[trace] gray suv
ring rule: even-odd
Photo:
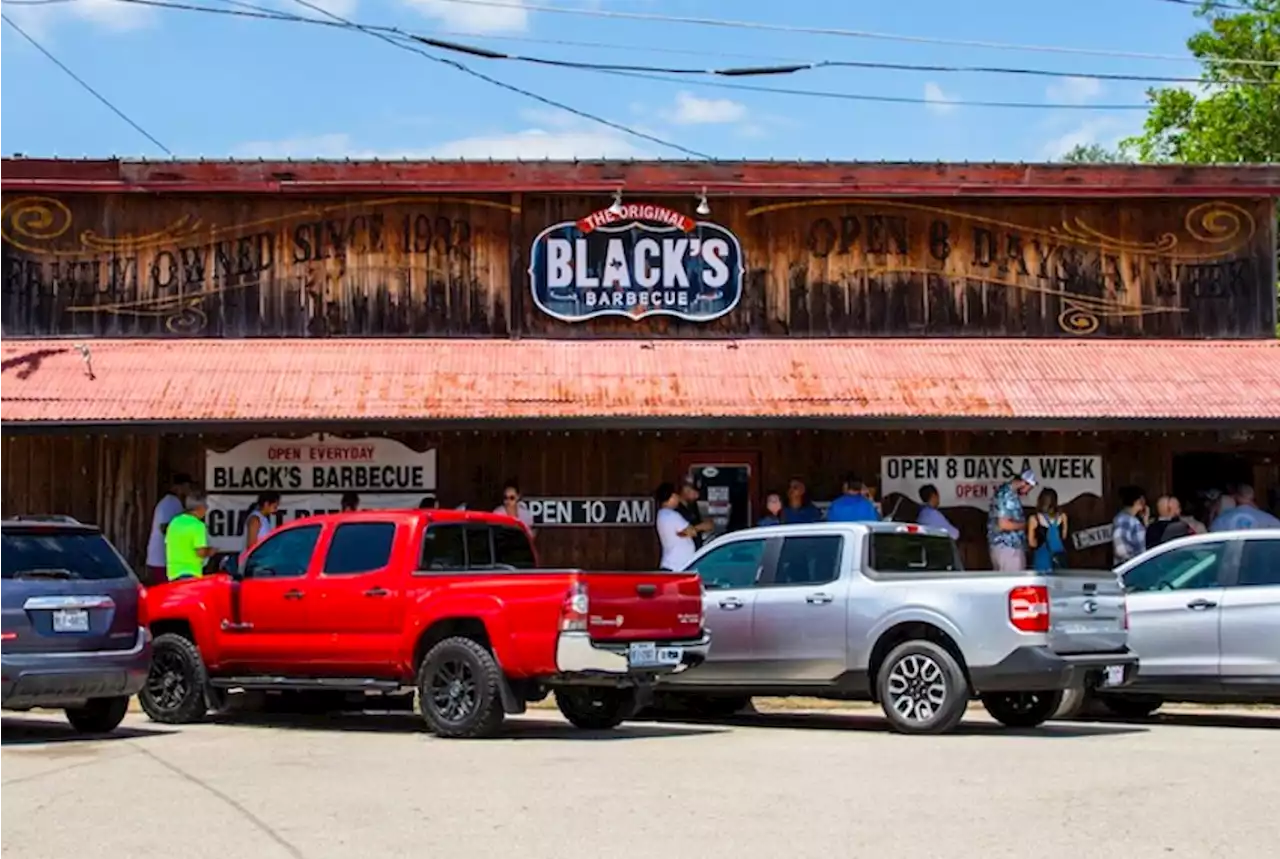
[[[2,707],[7,710],[62,708],[75,729],[95,733],[112,731],[127,713],[129,697],[141,689],[149,672],[151,654],[150,635],[140,617],[144,591],[128,565],[98,529],[66,517],[21,517],[0,521],[0,562],[3,612]]]

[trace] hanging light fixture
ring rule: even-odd
[[[612,203],[607,210],[613,216],[618,217],[623,214],[622,199],[622,189],[617,189],[614,194],[614,198]]]
[[[711,208],[708,201],[705,188],[704,186],[699,195],[699,202],[695,210],[698,215],[703,217],[711,215]]]

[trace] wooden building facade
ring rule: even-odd
[[[400,497],[433,496],[444,506],[494,507],[509,476],[539,505],[539,542],[550,564],[644,568],[658,560],[651,525],[631,520],[658,482],[697,472],[710,494],[710,512],[736,528],[757,518],[764,493],[799,475],[816,499],[831,499],[849,469],[885,489],[885,511],[915,517],[914,482],[883,470],[915,457],[932,469],[979,469],[964,486],[985,486],[1025,460],[1087,471],[1066,507],[1079,529],[1109,523],[1118,486],[1136,482],[1153,495],[1249,482],[1273,505],[1280,481],[1280,353],[1275,347],[1277,167],[1187,168],[994,165],[281,163],[4,161],[3,230],[4,438],[3,511],[67,513],[100,524],[131,560],[141,564],[152,510],[168,474],[186,471],[208,485],[215,461],[258,439],[386,439],[400,445],[387,462],[430,453],[430,480],[400,487]],[[476,339],[525,343],[605,341],[788,341],[778,365],[729,393],[693,373],[733,409],[682,414],[661,408],[663,386],[680,389],[687,367],[611,369],[615,392],[582,366],[520,408],[484,399],[466,377],[426,370],[403,391],[378,390],[377,359],[365,385],[381,403],[398,402],[395,418],[359,397],[335,402],[307,359],[316,344],[333,341],[420,341],[428,351]],[[989,394],[938,398],[948,366],[862,368],[896,404],[872,403],[830,351],[862,351],[868,341],[933,341],[971,341],[1150,341],[1141,372],[1124,365],[1083,412],[1077,366],[989,367]],[[279,371],[249,373],[237,390],[208,393],[202,385],[156,384],[170,370],[200,361],[198,345],[211,340],[242,342]],[[1241,408],[1145,408],[1144,386],[1163,386],[1182,373],[1197,393],[1234,385]],[[165,361],[145,369],[149,388],[104,362],[143,341],[173,343]],[[981,499],[951,508],[969,564],[986,565]],[[1149,357],[1183,340],[1239,346],[1215,364]],[[404,403],[422,387],[470,399],[466,418]],[[283,414],[271,404],[301,386],[316,391],[311,415]],[[290,510],[327,509],[343,486],[308,486]],[[245,508],[258,488],[292,489],[267,482],[207,488]],[[1061,390],[1062,404],[1018,411],[1027,391],[1043,402]],[[1079,563],[1106,564],[1107,549],[1080,546]],[[222,529],[229,543],[239,526],[224,509]],[[627,386],[658,392],[637,406]]]

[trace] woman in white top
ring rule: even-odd
[[[264,539],[274,529],[274,517],[280,506],[281,496],[279,492],[264,492],[259,495],[257,500],[250,509],[246,524],[246,550],[251,549]]]
[[[697,530],[675,509],[681,504],[681,499],[673,483],[662,483],[655,493],[655,500],[659,507],[656,517],[656,528],[661,546],[660,568],[669,571],[683,571],[696,552],[696,547],[693,537]]]

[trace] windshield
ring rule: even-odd
[[[869,568],[878,572],[909,573],[957,572],[964,570],[956,544],[949,537],[903,533],[873,533],[870,542]]]
[[[0,555],[0,568],[4,579],[39,577],[95,580],[127,578],[130,573],[128,567],[103,536],[99,532],[58,529],[7,530],[3,531]]]

